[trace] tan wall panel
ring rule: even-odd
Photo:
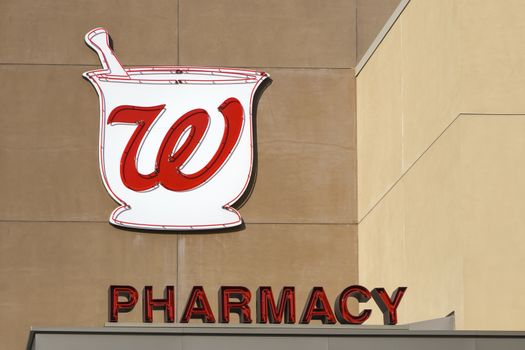
[[[402,154],[402,79],[400,68],[402,59],[400,26],[395,25],[392,29],[365,68],[359,75],[356,82],[357,96],[357,141],[358,163],[358,218],[361,219],[386,192],[401,174]]]
[[[401,0],[357,0],[357,61],[358,63],[388,19],[393,13],[396,8],[399,4]]]
[[[382,196],[436,139],[454,119],[458,113],[459,85],[458,20],[458,3],[452,0],[440,2],[437,6],[433,1],[411,1],[357,78],[358,139],[359,189],[359,214],[360,218],[376,204]]]
[[[2,47],[0,54],[0,62],[15,63],[85,64],[99,64],[97,56],[84,43],[84,35],[90,30],[98,26],[102,26],[108,29],[113,38],[117,55],[124,65],[137,64],[147,65],[158,64],[177,64],[177,1],[158,0],[153,3],[136,0],[121,1],[115,0],[60,1],[48,0],[33,1],[29,0],[7,0],[0,3],[0,11],[2,18],[0,22],[0,40]]]
[[[355,222],[356,213],[355,126],[355,78],[352,70],[269,69],[273,82],[265,91],[259,103],[257,117],[258,167],[257,181],[251,197],[241,211],[247,222],[285,222],[344,223]]]
[[[462,296],[463,274],[459,225],[461,218],[459,214],[460,204],[457,197],[451,194],[458,193],[460,130],[456,125],[444,135],[359,225],[359,239],[360,283],[372,286],[386,285],[390,294],[398,286],[408,286],[398,314],[400,324],[446,316],[451,311],[457,311],[456,322],[458,327],[462,328]],[[381,325],[382,319],[379,310],[375,306],[371,321]],[[371,255],[366,259],[365,254]]]
[[[523,30],[520,7],[524,6],[522,2],[462,1],[416,1],[410,2],[393,28],[402,27],[402,65],[392,68],[401,74],[403,101],[402,113],[403,117],[403,171],[407,170],[460,112],[512,113],[520,112],[525,109],[522,98],[525,81],[519,73],[525,52],[514,46]],[[361,73],[357,83],[369,70],[377,70],[378,61],[374,61],[377,52]],[[379,50],[391,52],[380,55],[396,57],[398,53],[391,47],[381,43]],[[379,89],[369,98],[384,98],[384,91]],[[489,23],[508,23],[496,28]],[[389,101],[397,99],[395,95],[385,98]],[[393,36],[398,34],[388,33],[386,40]],[[380,186],[375,191],[382,191]]]
[[[359,218],[363,217],[400,178],[415,162],[457,116],[460,86],[459,82],[458,3],[452,0],[439,2],[415,0],[409,3],[375,52],[357,77],[358,143],[358,188]]]
[[[289,1],[269,0],[260,1],[226,0],[213,1],[197,0],[180,0],[180,58],[182,64],[193,65],[208,65],[274,67],[337,67],[352,68],[355,61],[355,1],[333,0],[326,3],[313,0],[293,0]]]
[[[404,322],[408,317],[406,305],[412,294],[412,286],[408,284],[407,268],[406,264],[407,254],[405,239],[405,203],[403,186],[399,184],[388,195],[387,200],[381,201],[377,207],[365,218],[358,224],[358,235],[359,283],[370,289],[383,286],[390,295],[397,287],[404,286],[408,287],[406,294],[399,307],[398,312],[399,321]],[[382,313],[372,300],[366,304],[360,304],[360,309],[372,309],[372,314],[367,324],[383,324]]]
[[[460,191],[462,184],[459,180],[461,172],[460,165],[461,129],[458,123],[446,132],[405,176],[402,180],[405,197],[405,229],[407,281],[410,291],[405,302],[408,321],[418,321],[445,316],[454,310],[457,314],[455,323],[458,328],[463,328],[463,281],[464,275],[462,254],[463,250],[461,235],[462,208]]]
[[[0,176],[0,186],[3,198],[0,204],[1,218],[5,220],[105,220],[115,205],[105,192],[98,170],[98,134],[99,122],[98,99],[93,89],[81,77],[81,73],[89,68],[85,67],[33,66],[1,66],[0,71],[0,80],[10,82],[0,87],[0,100],[3,107],[3,112],[0,117],[4,126],[0,131],[0,158],[5,167]]]
[[[523,63],[525,59],[525,47],[521,44],[525,30],[525,2],[518,0],[495,1],[487,0],[461,0],[461,29],[460,33],[462,46],[461,64],[462,80],[462,99],[461,112],[484,113],[523,113],[525,109],[525,71]]]
[[[286,140],[297,143],[315,143],[332,145],[349,149],[355,149],[355,73],[353,69],[280,69],[271,68],[262,70],[269,72],[273,81],[263,94],[258,107],[257,123],[258,131],[258,141],[262,143]]]
[[[525,196],[524,167],[520,165],[525,143],[522,136],[525,131],[525,116],[461,116],[367,217],[359,225],[359,249],[360,283],[367,285],[405,283],[408,287],[399,316],[401,322],[410,322],[445,316],[452,311],[456,311],[456,328],[461,329],[483,329],[518,330],[524,327],[520,311],[525,307],[521,297],[525,291],[525,285],[520,279],[525,254],[523,242],[523,200]],[[378,253],[374,258],[364,256],[374,251]],[[376,311],[375,323],[381,322]],[[495,289],[501,297],[494,299]]]
[[[381,243],[390,232],[379,234],[382,223],[396,221],[394,211],[382,209],[400,206],[398,192],[402,191],[405,199],[403,227],[407,260],[381,259],[385,264],[406,264],[411,294],[407,293],[406,322],[443,316],[454,308],[458,328],[475,329],[523,329],[520,311],[522,283],[515,277],[520,275],[519,267],[523,265],[522,233],[523,189],[520,162],[523,152],[523,116],[461,116],[446,130],[447,125],[460,113],[522,113],[525,82],[522,77],[523,50],[516,46],[522,32],[522,2],[463,1],[459,2],[412,0],[396,23],[402,30],[403,65],[390,74],[400,74],[404,93],[402,130],[404,173],[398,176],[390,174],[390,183],[399,181],[388,195],[383,198],[359,226],[360,252],[364,252]],[[392,160],[384,160],[381,154],[364,151],[378,146],[375,138],[360,134],[360,122],[365,119],[370,120],[369,129],[384,128],[385,121],[369,119],[360,97],[362,81],[377,86],[369,90],[369,100],[385,98],[385,92],[381,84],[389,84],[390,78],[376,75],[375,82],[369,82],[369,73],[386,69],[389,63],[375,58],[376,53],[357,77],[359,196],[360,216],[362,204],[371,198],[370,193],[381,193],[383,187],[374,178],[378,172],[360,165],[367,162],[378,162],[381,166],[389,168]],[[360,256],[360,275],[368,279],[385,277],[377,261],[366,260]],[[387,56],[396,61],[399,53],[387,43],[398,35],[390,32],[379,48],[379,57]],[[514,290],[494,306],[491,285]],[[399,147],[395,136],[390,136],[381,147],[386,149]],[[395,93],[384,100],[386,104],[399,99]],[[399,246],[394,246],[385,256],[393,256]],[[510,311],[497,313],[496,309]],[[413,167],[409,167],[422,154]]]
[[[461,153],[463,161],[462,186],[463,202],[462,221],[465,246],[464,266],[465,270],[465,324],[471,329],[520,330],[525,328],[523,313],[525,306],[525,282],[522,277],[525,264],[525,245],[524,241],[525,225],[525,167],[523,161],[525,150],[525,116],[481,116],[465,116],[463,122],[464,127]],[[497,289],[499,297],[494,296]]]
[[[352,160],[354,156],[351,152],[328,146],[307,144],[301,145],[283,142],[277,142],[270,144],[264,144],[260,146],[259,161],[259,171],[254,191],[245,206],[239,210],[247,222],[319,223],[350,223],[355,221],[355,182],[351,181],[355,178],[355,166]]]
[[[357,282],[357,242],[356,227],[351,225],[247,225],[247,231],[221,234],[208,235],[182,234],[179,240],[180,273],[179,286],[181,300],[185,303],[193,285],[203,285],[207,293],[212,309],[217,311],[217,298],[218,288],[222,285],[241,285],[249,288],[252,292],[251,310],[255,310],[255,292],[259,286],[267,285],[272,286],[276,299],[283,286],[296,286],[297,314],[298,321],[304,306],[307,296],[313,286],[323,286],[331,303],[344,288]],[[238,316],[232,316],[233,322],[237,322]],[[318,324],[319,320],[311,323]]]
[[[101,327],[108,319],[108,287],[112,284],[131,284],[141,291],[145,284],[153,284],[155,296],[161,297],[164,285],[177,285],[177,237],[172,235],[144,234],[116,229],[105,223],[12,223],[2,222],[0,226],[0,273],[2,280],[0,291],[2,310],[0,317],[0,342],[5,349],[20,349],[25,347],[30,326],[59,327]],[[121,314],[118,320],[141,322],[140,304],[135,310],[128,314]]]
[[[403,112],[403,171],[410,167],[417,159],[458,114],[458,107],[460,67],[459,63],[458,8],[458,2],[454,0],[440,1],[438,7],[434,1],[416,1],[412,2],[407,6],[400,19],[402,30],[402,49],[403,53],[402,66],[397,68],[402,70]]]

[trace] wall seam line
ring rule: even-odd
[[[359,41],[358,28],[359,30],[358,19],[359,21],[358,12],[358,3],[359,1],[358,0],[354,2],[355,4],[355,29],[354,33],[355,37],[355,41],[354,60],[354,65],[357,66],[357,62],[359,45],[358,39]]]
[[[181,262],[180,255],[180,243],[182,234],[178,234],[176,242],[177,242],[176,273],[176,286],[177,290],[175,298],[176,298],[176,306],[180,305],[180,292],[179,294],[180,288],[180,260]],[[177,0],[177,65],[180,65],[180,40],[181,34],[180,27],[180,0]],[[180,320],[179,307],[175,307],[176,320]]]
[[[405,91],[404,87],[405,83],[405,76],[403,70],[405,57],[404,52],[404,46],[403,33],[404,35],[403,26],[403,20],[399,22],[400,31],[401,61],[401,69],[400,67],[401,75],[400,79],[401,89],[401,171],[403,171],[405,167],[404,144],[404,128],[405,110],[404,106],[405,98]]]
[[[180,0],[177,0],[177,65],[180,65],[180,35],[181,37],[180,28]]]
[[[525,114],[517,113],[478,113],[468,112],[466,113],[459,113],[445,128],[430,144],[418,157],[398,178],[387,190],[376,202],[363,216],[362,218],[357,221],[358,225],[362,223],[375,209],[387,196],[397,185],[426,154],[433,146],[450,128],[460,117],[465,116],[525,116]]]
[[[343,222],[339,223],[335,222],[246,222],[246,224],[251,225],[312,225],[335,226],[340,226],[357,225],[359,222]],[[0,223],[58,223],[70,223],[101,224],[105,224],[109,223],[108,221],[80,220],[14,220],[0,219]],[[173,231],[176,232],[180,232],[181,234],[189,231]],[[201,232],[206,232],[206,230],[202,230]]]
[[[298,66],[243,66],[235,65],[236,68],[252,69],[256,70],[261,69],[278,69],[301,70],[342,70],[355,71],[355,67],[332,67],[302,66],[304,67]],[[1,62],[0,66],[52,66],[91,67],[100,67],[100,65],[89,63],[25,63],[5,62]],[[146,66],[151,66],[151,64],[129,64],[125,67]],[[170,66],[169,64],[165,64],[165,66]],[[219,66],[227,67],[223,65]],[[162,64],[159,66],[163,66]]]

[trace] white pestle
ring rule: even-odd
[[[96,28],[88,32],[85,36],[85,41],[98,55],[102,65],[104,69],[110,73],[107,75],[117,76],[130,79],[130,77],[119,62],[110,46],[109,39],[109,35],[107,31],[103,28]]]

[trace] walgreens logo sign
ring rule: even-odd
[[[99,56],[103,69],[86,72],[84,76],[95,88],[99,96],[100,113],[99,161],[102,178],[107,191],[119,205],[110,216],[110,222],[115,225],[132,228],[162,230],[190,230],[227,228],[242,224],[242,217],[232,206],[247,189],[252,171],[253,155],[253,136],[252,111],[255,91],[268,76],[266,73],[242,69],[172,66],[123,68],[112,51],[108,33],[102,28],[97,28],[86,34],[85,41]]]

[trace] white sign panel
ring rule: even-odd
[[[268,75],[264,73],[243,69],[168,66],[123,68],[109,46],[109,34],[102,28],[97,28],[86,34],[85,40],[99,55],[103,68],[83,73],[98,92],[100,103],[100,124],[99,161],[102,178],[108,193],[121,205],[110,214],[110,222],[115,225],[132,228],[158,230],[174,230],[214,229],[238,226],[243,222],[240,214],[231,206],[247,188],[251,174],[253,158],[252,107],[255,90]]]

